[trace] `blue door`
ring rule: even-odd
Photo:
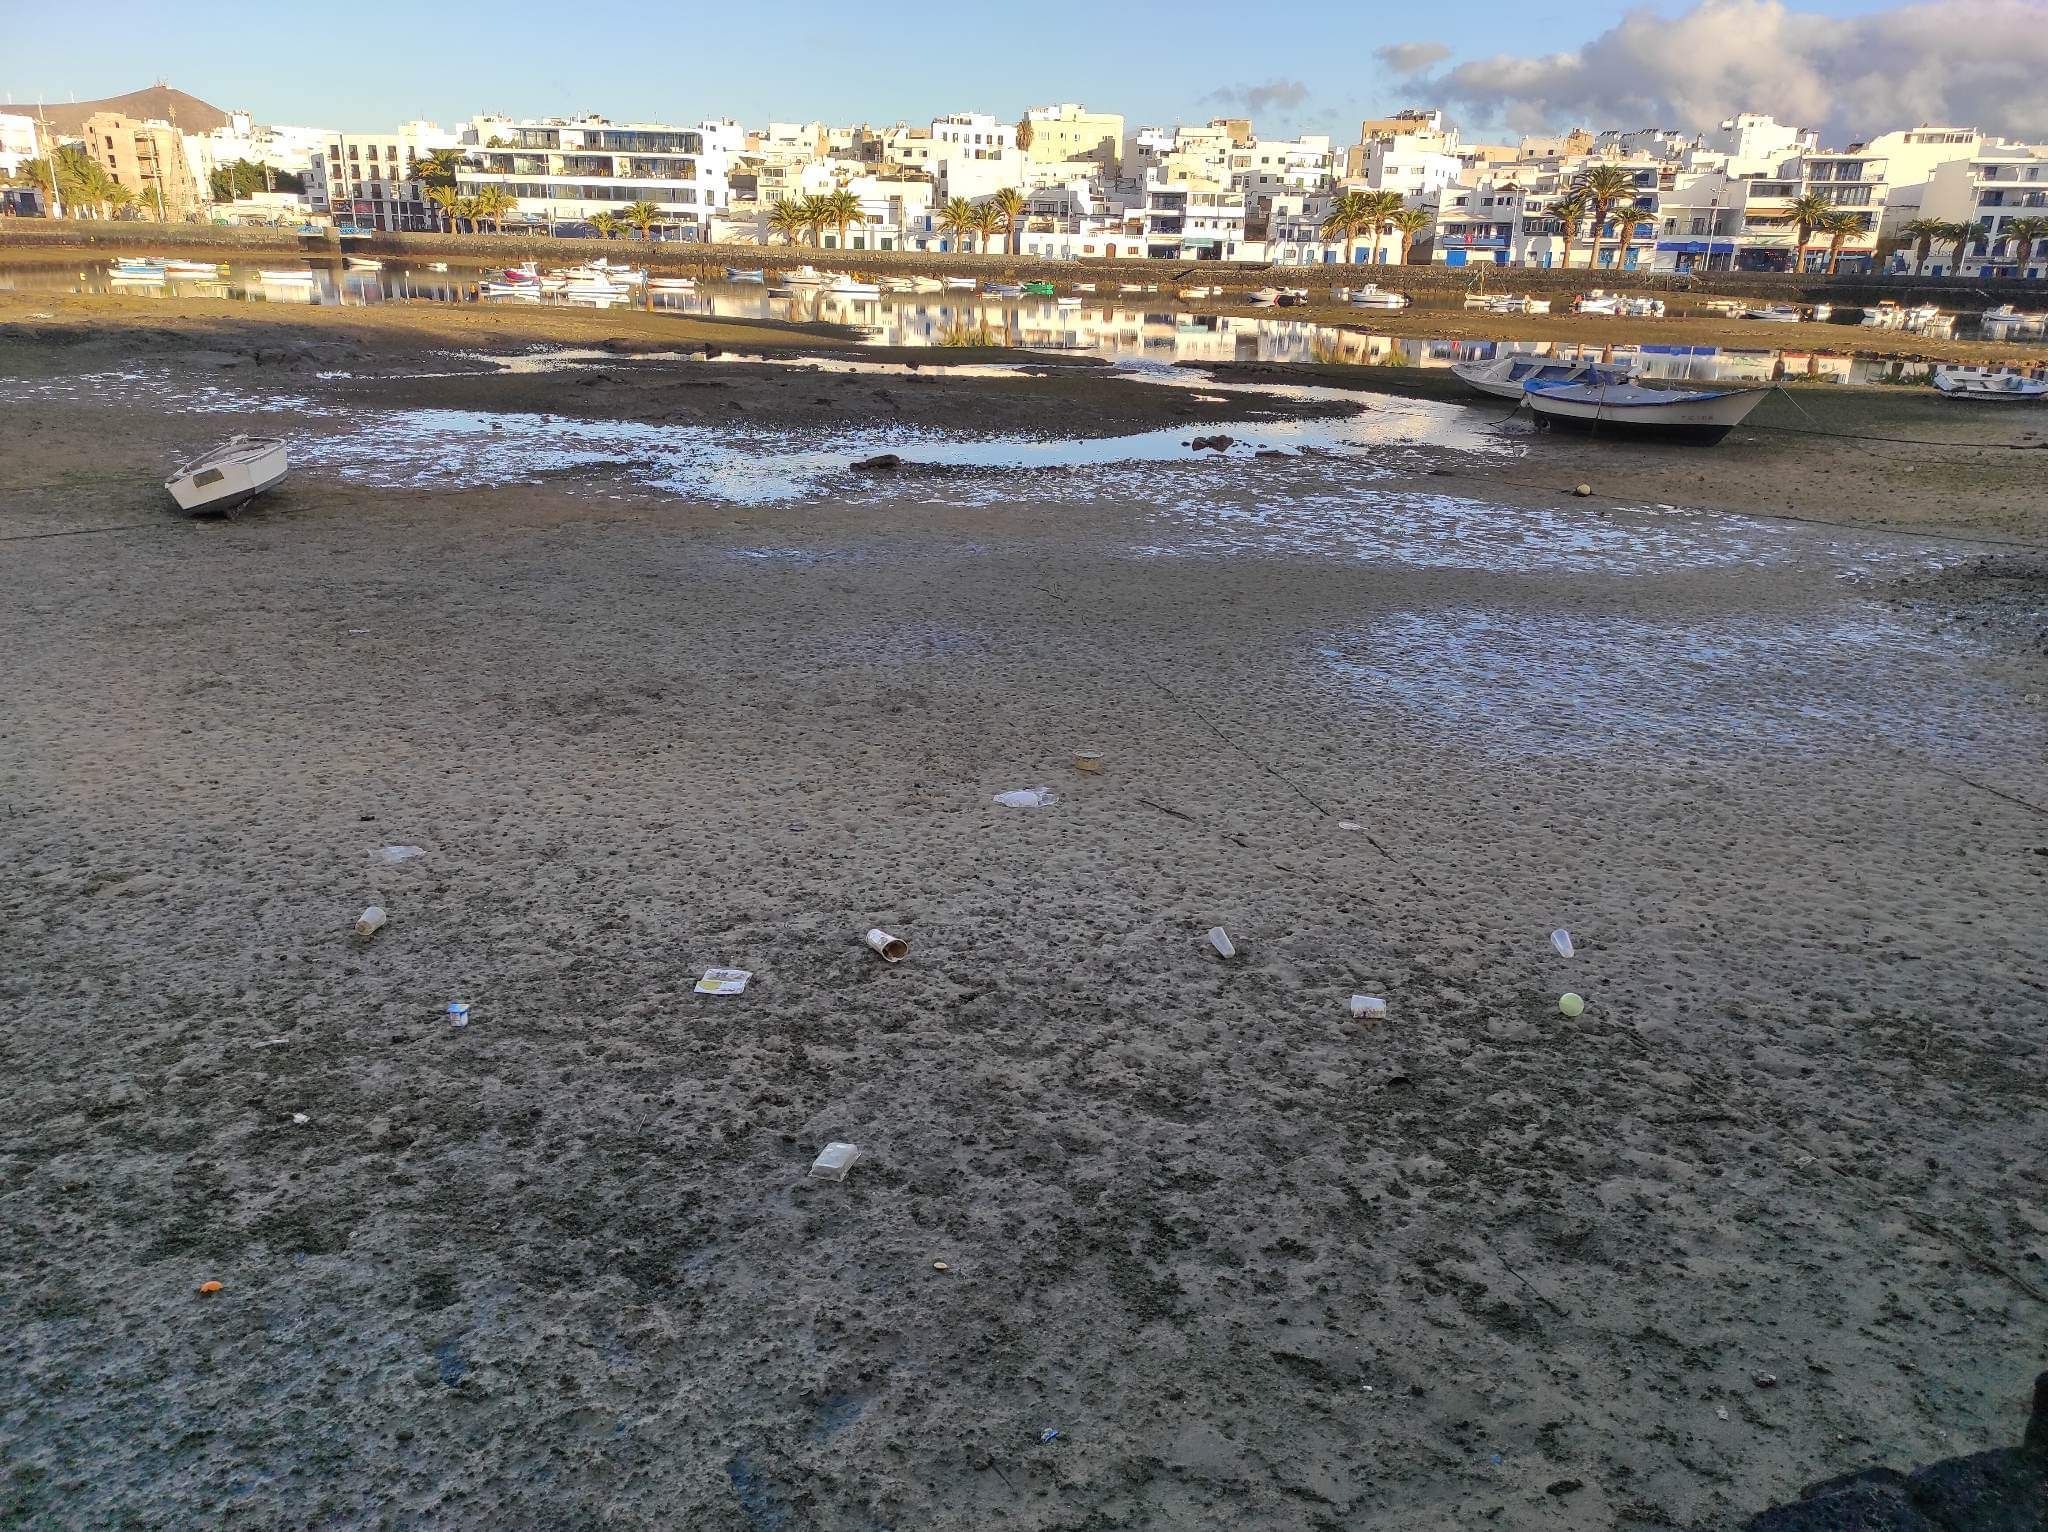
[[[1462,267],[1466,265],[1467,253],[1464,249],[1452,249],[1446,252],[1446,265],[1452,267]]]

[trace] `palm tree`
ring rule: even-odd
[[[2031,258],[2034,245],[2039,241],[2048,237],[2048,217],[2034,216],[2023,216],[2010,220],[2005,229],[2005,236],[2016,243],[2016,256],[2019,266],[2024,270]]]
[[[973,208],[973,228],[980,239],[982,251],[987,250],[996,230],[1004,220],[992,202],[984,201]]]
[[[821,246],[823,229],[834,220],[829,197],[814,195],[803,199],[802,206],[808,238],[813,245]]]
[[[1543,216],[1558,220],[1562,228],[1564,243],[1562,267],[1570,269],[1572,251],[1588,213],[1589,201],[1582,189],[1569,186],[1542,209]]]
[[[1934,238],[1937,242],[1954,244],[1955,253],[1950,276],[1960,276],[1962,266],[1969,244],[1979,236],[1980,231],[1974,223],[1962,221],[1943,221],[1937,227]]]
[[[424,197],[434,208],[442,232],[447,232],[451,226],[455,208],[463,199],[458,186],[451,182],[447,184],[436,184],[427,186]]]
[[[1573,180],[1573,187],[1584,195],[1592,229],[1592,265],[1598,266],[1604,229],[1611,219],[1619,225],[1617,232],[1616,267],[1622,266],[1639,217],[1636,205],[1638,190],[1633,174],[1618,165],[1602,164],[1583,169]]]
[[[626,207],[620,215],[623,221],[639,231],[643,240],[651,240],[651,230],[663,221],[663,216],[660,209],[653,201],[639,200]]]
[[[604,240],[610,240],[622,232],[624,225],[618,216],[608,211],[602,211],[590,217],[587,222]]]
[[[1941,220],[1926,218],[1919,218],[1902,225],[1900,232],[1916,242],[1915,274],[1926,265],[1934,240],[1944,237],[1945,226]]]
[[[866,215],[861,199],[847,188],[842,186],[821,198],[830,221],[835,225],[837,232],[837,245],[842,251],[847,247],[847,228],[854,223],[865,223]]]
[[[479,217],[479,198],[472,196],[463,196],[457,198],[450,206],[450,212],[455,221],[458,231],[462,231],[464,225],[468,225],[468,232],[475,232]]]
[[[472,200],[474,210],[473,220],[490,223],[493,233],[502,233],[502,215],[516,207],[516,200],[500,185],[488,185],[481,188]]]
[[[937,223],[939,230],[963,241],[970,240],[977,229],[977,214],[975,208],[963,197],[953,197],[942,207]]]
[[[1393,217],[1403,209],[1404,204],[1400,195],[1390,191],[1375,191],[1360,194],[1360,209],[1366,230],[1372,237],[1372,254],[1377,257],[1383,254],[1382,243]]]
[[[768,225],[771,237],[781,235],[788,244],[794,245],[805,230],[805,216],[800,202],[785,198],[776,200],[769,214]]]
[[[1403,207],[1387,220],[1399,239],[1398,264],[1404,265],[1408,263],[1411,247],[1416,236],[1431,227],[1434,222],[1434,214],[1427,209]]]
[[[1835,205],[1819,193],[1809,191],[1792,202],[1789,211],[1796,224],[1797,241],[1792,264],[1795,271],[1803,269],[1806,249],[1815,231],[1824,231],[1825,222],[1835,210]]]
[[[1020,191],[1013,187],[1006,187],[997,191],[987,205],[995,210],[1004,225],[1005,251],[1014,255],[1016,248],[1016,230],[1018,221],[1026,210],[1025,200]],[[1029,126],[1027,118],[1020,128]]]
[[[1825,275],[1831,278],[1837,274],[1842,245],[1847,238],[1862,234],[1865,230],[1863,215],[1843,208],[1832,208],[1816,225],[1816,231],[1829,237],[1829,252]]]
[[[1353,191],[1345,191],[1337,194],[1331,201],[1330,206],[1319,227],[1319,234],[1322,239],[1340,241],[1343,245],[1347,265],[1351,254],[1351,244],[1362,225],[1362,215],[1359,208],[1359,194]]]
[[[424,158],[414,156],[411,163],[411,178],[428,190],[439,187],[453,187],[456,182],[456,170],[465,162],[461,150],[451,148],[436,149]]]

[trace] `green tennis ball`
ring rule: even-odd
[[[1585,1001],[1576,993],[1568,992],[1561,996],[1558,1005],[1562,1014],[1569,1018],[1576,1018],[1581,1015],[1585,1007]]]

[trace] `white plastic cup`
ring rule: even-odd
[[[1208,941],[1221,958],[1230,959],[1235,957],[1236,950],[1230,938],[1221,926],[1211,929],[1208,933]]]
[[[884,961],[892,964],[902,961],[908,954],[909,948],[907,942],[879,928],[870,928],[865,934],[864,940],[869,947],[882,957]]]
[[[1377,1020],[1386,1018],[1387,1012],[1387,1001],[1382,997],[1359,994],[1353,994],[1350,999],[1350,1010],[1354,1019],[1367,1020]]]
[[[357,936],[364,938],[372,938],[387,921],[387,912],[381,907],[373,905],[366,908],[355,923],[354,929]]]
[[[1552,944],[1561,957],[1570,958],[1574,956],[1575,948],[1569,931],[1561,928],[1554,931],[1551,935]]]

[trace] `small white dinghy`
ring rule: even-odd
[[[1626,366],[1524,353],[1515,353],[1489,360],[1476,360],[1454,363],[1450,371],[1470,388],[1481,394],[1520,400],[1527,388],[1540,383],[1585,383],[1622,384],[1634,381],[1634,373]]]
[[[2048,379],[2034,378],[2019,373],[1978,367],[1938,367],[1932,370],[1931,380],[1934,387],[1946,397],[1982,402],[2017,403],[2048,399]]]
[[[1768,388],[1649,387],[1636,382],[1616,384],[1534,381],[1525,384],[1525,399],[1543,424],[1627,436],[1711,443],[1719,442],[1760,403]]]
[[[287,446],[283,438],[250,437],[237,435],[183,466],[163,482],[181,511],[188,515],[232,510],[284,480],[287,472]]]

